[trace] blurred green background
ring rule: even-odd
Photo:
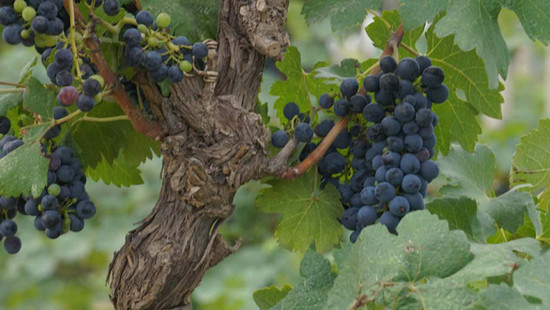
[[[112,309],[105,280],[108,265],[114,251],[122,245],[127,231],[150,212],[156,201],[160,187],[160,175],[161,159],[155,158],[142,166],[145,184],[129,188],[119,188],[89,181],[87,188],[98,209],[96,217],[87,222],[84,232],[65,235],[53,242],[33,229],[32,218],[18,218],[23,248],[19,254],[11,256],[0,250],[0,309]],[[254,204],[255,198],[262,185],[258,182],[252,182],[240,189],[235,199],[237,210],[230,220],[224,225],[223,234],[231,242],[242,236],[244,243],[239,251],[208,272],[193,297],[194,309],[256,309],[252,296],[254,290],[270,285],[295,284],[299,280],[298,269],[300,255],[281,249],[273,238],[276,216],[260,213]],[[512,54],[512,60],[504,93],[503,120],[483,119],[484,131],[479,142],[489,145],[497,156],[498,170],[494,188],[497,193],[508,189],[507,179],[514,147],[521,136],[537,125],[538,119],[549,115],[550,109],[550,51],[541,45],[530,41],[524,34],[515,15],[504,10],[499,17],[502,28]],[[317,24],[308,28],[300,14],[302,1],[291,1],[287,27],[293,44],[299,48],[306,71],[319,61],[327,60],[334,63],[350,57],[362,60],[378,56],[381,52],[374,49],[361,27],[333,34],[328,23]],[[35,55],[33,50],[20,47],[9,47],[3,44],[0,48],[0,81],[14,81],[25,63]],[[268,62],[260,97],[263,102],[273,103],[274,98],[268,95],[271,84],[282,77],[275,69],[273,62]],[[45,74],[42,67],[33,74],[45,81]]]

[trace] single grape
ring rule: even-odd
[[[362,191],[360,193],[360,197],[363,204],[368,205],[374,205],[378,203],[378,202],[375,195],[375,191],[374,182],[373,185],[371,185],[364,187]],[[372,179],[368,181],[372,182]]]
[[[342,96],[346,98],[350,98],[357,93],[357,92],[359,88],[358,83],[355,79],[351,78],[350,78],[343,80],[341,84],[340,85],[340,89]]]
[[[391,136],[386,139],[388,149],[393,152],[400,152],[403,150],[404,146],[404,142],[402,138],[397,136]]]
[[[350,112],[351,108],[351,104],[348,100],[344,99],[339,99],[334,105],[334,113],[338,116],[343,117],[347,115]]]
[[[345,210],[342,216],[342,225],[346,228],[350,230],[355,230],[358,220],[357,216],[358,214],[359,208],[350,208],[346,210]]]
[[[168,77],[172,83],[177,83],[182,81],[184,77],[184,75],[182,71],[179,67],[180,66],[170,66],[168,70]]]
[[[408,193],[412,194],[420,191],[420,190],[422,183],[420,179],[417,175],[413,174],[408,174],[403,177],[403,180],[401,186],[402,190]]]
[[[54,84],[61,86],[70,86],[74,81],[74,77],[70,71],[66,70],[61,70],[56,76],[56,83]]]
[[[154,20],[154,18],[150,11],[141,10],[143,11],[139,11],[136,15],[136,20],[138,24],[142,24],[149,27],[150,26],[153,24]]]
[[[406,57],[400,60],[399,64],[398,64],[396,69],[396,73],[401,79],[408,80],[412,82],[413,82],[417,79],[421,72],[420,73],[420,68],[418,63],[417,63],[415,59]]]
[[[333,127],[334,126],[334,122],[331,120],[323,120],[315,127],[314,132],[318,137],[326,137],[330,131]]]
[[[359,209],[359,210],[357,214],[357,226],[361,228],[361,229],[369,225],[371,225],[375,223],[378,217],[377,214],[376,210],[371,206],[364,206]]]
[[[417,173],[420,169],[420,162],[416,156],[410,153],[407,153],[402,156],[401,160],[400,165],[401,170],[406,174],[412,174]]]
[[[1,116],[0,119],[0,134],[4,135],[8,133],[11,127],[11,123],[9,119],[7,117],[3,116]]]
[[[333,145],[337,148],[341,149],[345,149],[348,148],[351,142],[351,136],[347,130],[342,130],[338,136],[336,138],[333,143]]]
[[[282,130],[277,130],[279,131],[274,132],[272,136],[272,140],[271,141],[274,147],[275,146],[277,148],[281,148],[285,146],[288,142],[289,141],[289,137],[287,133],[286,132]]]
[[[56,106],[55,108],[54,106],[53,116],[55,120],[58,120],[68,115],[68,111],[64,108],[60,106]]]
[[[0,222],[0,235],[7,237],[14,236],[16,233],[18,228],[16,223],[13,220],[9,219],[5,219]]]
[[[396,74],[392,73],[384,73],[380,78],[380,89],[389,92],[398,92],[399,90],[399,79]]]
[[[33,20],[36,16],[36,11],[33,7],[27,6],[27,7],[23,9],[22,14],[23,20],[27,22],[29,22]]]
[[[190,46],[191,44],[191,43],[187,37],[183,36],[179,36],[172,40],[172,42],[175,46],[176,45],[182,49],[182,51],[187,51],[189,50],[183,47],[184,46]]]
[[[141,40],[142,40],[141,34],[138,30],[134,28],[131,28],[126,30],[123,36],[124,41],[128,44],[126,45],[133,47],[138,46],[141,44]]]
[[[198,59],[203,59],[208,56],[208,48],[205,43],[201,42],[197,42],[193,44],[192,51],[193,56]]]
[[[422,146],[427,149],[431,149],[435,147],[437,140],[436,136],[434,135],[431,136],[425,139],[423,139],[423,143]]]
[[[419,132],[420,128],[416,122],[415,121],[411,121],[406,123],[402,125],[403,133],[407,135],[415,134]]]
[[[400,218],[392,214],[391,212],[387,211],[388,212],[384,212],[380,218],[380,224],[385,225],[389,232],[396,234],[396,228],[399,224]]]
[[[366,120],[371,122],[378,123],[382,121],[382,120],[385,116],[384,108],[379,104],[375,103],[370,103],[365,106],[365,107],[363,111],[363,115]]]
[[[61,131],[61,127],[58,125],[55,126],[48,130],[44,136],[44,137],[46,140],[50,140],[55,138],[59,135]]]
[[[47,190],[49,195],[51,195],[57,197],[60,193],[61,189],[59,185],[57,184],[51,184],[48,188]]]
[[[94,204],[91,201],[87,200],[83,200],[78,203],[76,207],[76,214],[79,218],[84,219],[88,219],[94,216],[96,212],[96,208]]]
[[[56,239],[60,236],[61,236],[63,232],[62,224],[61,220],[60,222],[50,228],[46,228],[45,233],[46,236],[51,239]]]
[[[294,102],[289,102],[284,106],[283,111],[283,113],[286,119],[287,118],[288,120],[292,120],[294,117],[299,115],[300,113],[300,111],[298,105]]]
[[[439,67],[435,66],[430,66],[423,71],[422,76],[421,83],[430,88],[431,87],[436,87],[440,86],[443,82],[445,77],[444,74],[443,70]]]
[[[22,140],[18,139],[15,139],[15,140],[5,143],[2,148],[3,153],[7,154],[13,151],[24,144]]]
[[[105,0],[105,3],[103,4],[103,8],[106,14],[110,16],[114,16],[118,14],[120,10],[120,5],[118,1],[116,0]]]
[[[44,211],[41,217],[43,226],[47,229],[48,228],[52,228],[58,224],[61,220],[61,216],[59,214],[56,210],[48,210]]]
[[[157,16],[156,20],[158,27],[162,28],[166,28],[170,25],[171,21],[171,18],[169,14],[165,13],[161,13]]]
[[[191,63],[191,62],[185,60],[181,62],[180,62],[179,66],[182,71],[186,73],[188,73],[192,71],[193,67]]]
[[[386,172],[385,178],[387,182],[395,186],[396,186],[400,185],[404,176],[404,175],[403,171],[399,168],[393,167],[395,168],[391,168],[388,170]]]
[[[395,112],[395,116],[400,122],[405,123],[411,121],[415,118],[416,114],[415,107],[410,104],[406,102],[403,103],[398,105],[397,105],[394,112]]]
[[[439,174],[439,168],[438,164],[433,161],[430,160],[423,162],[420,168],[420,176],[430,182],[436,178]]]
[[[426,97],[421,93],[416,93],[413,95],[416,101],[415,108],[415,109],[417,112],[422,109],[425,108],[427,108],[428,104],[428,101]]]
[[[422,195],[419,193],[414,193],[412,194],[405,194],[403,197],[409,202],[410,208],[411,211],[422,210],[425,208],[424,200]]]
[[[409,201],[408,203],[407,199],[401,196],[396,196],[390,201],[389,206],[389,210],[393,215],[398,217],[402,217],[407,213],[409,212],[410,208]]]
[[[345,167],[347,162],[346,161],[345,157],[339,153],[335,152],[334,152],[324,156],[326,157],[322,160],[325,162],[327,172],[331,174],[331,175],[334,174],[339,173],[344,170]]]
[[[334,99],[328,94],[323,94],[319,99],[319,103],[321,107],[325,109],[329,109],[334,103]]]
[[[69,214],[70,224],[70,231],[75,232],[79,232],[83,230],[85,225],[85,224],[84,220],[80,219],[79,217],[74,214]]]
[[[4,248],[8,254],[15,254],[19,252],[22,246],[22,243],[18,236],[12,236],[11,237],[7,237],[5,241],[4,242]]]
[[[399,81],[399,86],[398,95],[397,97],[401,99],[405,98],[407,96],[414,94],[415,91],[414,86],[412,82],[408,80],[403,79]]]
[[[373,75],[369,75],[364,79],[363,83],[363,87],[369,92],[376,92],[380,89],[379,82],[379,77]]]
[[[351,105],[351,111],[355,113],[361,113],[367,104],[370,103],[370,99],[371,99],[369,95],[365,96],[361,94],[356,94],[351,97],[349,101],[350,101]]]
[[[45,229],[45,228],[44,224],[42,220],[42,216],[41,215],[37,215],[34,220],[34,225],[35,229],[39,230],[40,231],[44,231]]]
[[[299,123],[295,128],[294,134],[297,140],[301,142],[309,142],[313,136],[313,130],[309,124],[307,123]]]
[[[391,56],[384,56],[380,61],[380,67],[384,73],[391,73],[395,71],[397,67],[397,63],[395,59]]]
[[[423,108],[423,109],[418,110],[415,117],[416,123],[421,127],[427,127],[432,125],[434,117],[433,114],[434,114],[431,110],[427,108]]]
[[[446,101],[448,99],[449,95],[449,91],[448,87],[444,84],[440,84],[439,86],[435,87],[429,87],[426,92],[426,93],[431,102],[436,103],[442,103]]]
[[[157,70],[149,72],[149,75],[152,81],[155,82],[159,83],[168,78],[168,69],[166,65],[164,64],[159,65],[161,66]]]
[[[394,186],[387,182],[380,182],[376,187],[375,191],[375,195],[378,201],[382,203],[384,203],[388,202],[394,197],[396,193],[395,188]]]
[[[160,69],[162,64],[162,57],[159,52],[154,51],[150,51],[145,54],[143,64],[148,71],[152,72]]]
[[[13,7],[7,6],[2,6],[4,7],[0,7],[0,23],[5,26],[7,26],[16,23],[18,20],[17,13],[14,9]]]
[[[5,42],[12,45],[15,45],[20,43],[22,39],[21,36],[22,27],[18,24],[11,24],[13,25],[6,26],[3,31],[2,33],[2,37]]]
[[[386,116],[381,122],[382,128],[384,132],[387,136],[391,136],[395,135],[399,133],[401,129],[401,124],[395,117],[391,116]]]
[[[58,18],[54,18],[56,19],[50,20],[48,22],[48,28],[45,33],[51,36],[57,36],[64,32],[64,24],[62,20]]]
[[[372,168],[373,170],[377,170],[384,165],[384,161],[382,159],[382,155],[377,155],[373,158],[372,163]]]
[[[39,214],[38,205],[39,204],[37,200],[33,199],[28,199],[25,203],[24,209],[26,214],[30,216],[35,216]]]
[[[73,86],[66,86],[68,87],[63,87],[60,91],[57,97],[58,103],[64,106],[69,106],[75,103],[78,99],[78,90]]]
[[[423,146],[424,141],[423,140],[418,134],[413,134],[405,136],[404,141],[404,145],[408,152],[413,153],[415,153],[419,151]]]
[[[394,104],[395,98],[393,92],[389,91],[386,91],[381,89],[381,90],[375,93],[375,101],[380,104],[384,106],[391,106]]]

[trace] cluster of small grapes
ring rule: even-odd
[[[318,171],[323,177],[321,187],[332,184],[339,190],[345,210],[341,220],[344,226],[353,231],[350,238],[353,243],[364,227],[374,224],[378,219],[391,233],[396,233],[396,228],[402,217],[412,211],[424,209],[424,201],[429,183],[439,175],[439,166],[431,159],[435,153],[436,137],[433,130],[438,123],[438,117],[431,109],[433,104],[445,103],[449,94],[447,86],[443,84],[444,74],[442,69],[433,65],[428,57],[406,58],[397,63],[393,57],[387,56],[380,60],[381,72],[377,75],[368,75],[363,82],[363,90],[359,91],[359,83],[354,79],[346,79],[340,84],[340,94],[325,94],[320,97],[319,103],[329,117],[319,122],[312,131],[308,123],[307,135],[295,135],[298,140],[306,143],[300,152],[300,160],[304,160],[333,129],[335,117],[350,117],[349,125],[341,131],[318,164]],[[271,138],[275,147],[283,147],[289,139],[285,131],[276,131]],[[294,105],[290,104],[285,107],[285,112]]]
[[[168,78],[171,82],[176,83],[181,81],[186,73],[190,72],[193,68],[193,62],[200,68],[205,68],[204,58],[208,56],[208,49],[205,43],[201,42],[197,42],[192,45],[190,41],[184,36],[173,37],[169,34],[168,30],[171,20],[170,16],[165,13],[159,14],[155,19],[149,11],[141,10],[136,15],[137,28],[128,28],[124,33],[123,38],[126,43],[124,55],[127,64],[133,67],[147,70],[152,81],[157,82],[161,82]]]
[[[48,238],[55,239],[67,231],[80,232],[84,227],[84,220],[92,217],[96,211],[95,205],[91,202],[85,189],[86,177],[82,170],[82,164],[70,147],[63,146],[59,147],[53,146],[50,153],[46,155],[48,148],[44,143],[42,147],[44,154],[50,161],[47,177],[47,186],[40,192],[29,196],[9,197],[0,196],[0,241],[5,237],[4,248],[10,254],[14,254],[20,251],[22,244],[20,239],[16,235],[18,228],[14,218],[18,214],[35,217],[34,224],[36,229],[44,231]],[[9,134],[11,125],[9,119],[5,117],[0,117],[0,132],[3,136],[0,142],[1,158],[23,145],[23,141]],[[48,144],[52,144],[46,137]]]
[[[287,127],[289,132],[293,130],[295,138],[300,142],[304,142],[309,143],[313,137],[314,133],[312,128],[310,124],[310,117],[306,116],[304,113],[300,113],[299,106],[294,102],[290,102],[285,105],[283,112],[285,117],[289,122]],[[272,136],[272,143],[274,147],[280,148],[284,147],[290,139],[290,137],[286,130],[279,130],[274,132]]]

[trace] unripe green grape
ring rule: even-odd
[[[152,47],[157,47],[159,46],[161,42],[156,38],[154,37],[150,37],[148,40],[148,45]]]
[[[137,28],[139,32],[140,31],[141,33],[148,34],[149,32],[149,31],[148,27],[142,24],[139,24]]]
[[[180,62],[179,66],[182,71],[186,73],[189,73],[192,69],[192,64],[189,62],[185,60],[181,62]]]
[[[102,102],[103,98],[103,94],[101,93],[98,94],[93,98],[95,103],[97,104],[98,103]]]
[[[25,21],[29,22],[33,20],[36,15],[36,12],[34,8],[29,6],[27,8],[26,6],[22,12],[22,16]]]
[[[16,12],[21,13],[27,6],[26,2],[23,0],[16,0],[13,6]]]
[[[163,28],[165,28],[169,26],[171,22],[171,17],[166,13],[160,13],[157,17],[157,19],[156,19],[158,27]]]
[[[48,188],[48,194],[55,196],[58,196],[60,194],[60,190],[61,190],[59,185],[54,183],[55,184],[51,184]]]
[[[99,82],[100,82],[101,87],[103,88],[105,83],[104,78],[99,75],[93,75],[89,78],[95,79]]]
[[[22,39],[26,39],[29,38],[30,34],[31,33],[27,30],[25,29],[21,31],[21,37]]]
[[[39,34],[35,36],[35,45],[39,47],[51,47],[55,45],[57,41],[58,37],[56,36],[52,36],[43,34]]]
[[[82,66],[83,62],[84,61],[80,58],[78,58],[78,65],[81,66]]]
[[[75,32],[74,36],[75,38],[75,40],[77,44],[81,44],[83,41],[83,37],[81,33],[79,32]]]

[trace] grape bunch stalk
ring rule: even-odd
[[[345,210],[340,221],[344,227],[353,231],[349,238],[354,243],[364,227],[378,222],[386,226],[389,232],[396,234],[399,222],[408,213],[425,208],[424,199],[427,194],[428,184],[439,175],[439,166],[432,160],[437,140],[434,130],[440,120],[432,110],[433,104],[442,104],[448,99],[449,89],[444,83],[444,72],[440,67],[434,66],[428,57],[421,55],[415,58],[403,58],[398,62],[391,56],[384,56],[379,63],[381,71],[375,75],[369,74],[364,77],[361,91],[357,79],[346,79],[341,82],[339,93],[323,94],[319,99],[319,106],[325,113],[313,128],[308,121],[304,121],[296,104],[290,101],[284,108],[285,118],[300,123],[272,133],[272,145],[282,149],[288,142],[293,129],[295,138],[304,144],[299,157],[300,161],[305,160],[309,154],[315,150],[334,127],[336,118],[349,118],[349,123],[336,137],[318,164],[317,169],[322,178],[321,189],[330,184],[338,189]]]
[[[147,10],[140,10],[132,14],[124,10],[117,0],[88,0],[84,1],[42,0],[1,0],[0,5],[0,22],[3,26],[2,38],[5,43],[12,45],[21,44],[34,48],[41,58],[51,84],[45,87],[55,92],[58,105],[54,107],[51,120],[33,116],[33,122],[29,126],[50,124],[36,142],[42,145],[42,155],[50,161],[47,177],[47,185],[40,189],[33,189],[32,195],[21,195],[17,197],[0,197],[0,237],[7,252],[13,255],[21,250],[22,242],[16,234],[18,229],[15,218],[18,214],[35,217],[35,228],[53,240],[70,231],[77,232],[83,230],[85,221],[95,215],[96,208],[85,190],[86,177],[83,171],[83,165],[76,152],[67,145],[70,128],[62,135],[62,125],[70,121],[115,121],[126,120],[135,115],[134,111],[127,116],[101,120],[96,117],[86,117],[87,113],[120,90],[136,105],[138,113],[143,113],[145,118],[154,118],[151,105],[137,81],[137,76],[145,76],[160,93],[160,88],[156,83],[177,83],[182,81],[187,74],[200,73],[207,69],[208,46],[202,42],[191,43],[186,37],[172,35],[170,14],[160,13],[155,16]],[[24,144],[25,127],[15,136],[9,118],[0,115],[0,160]],[[125,73],[123,77],[107,80],[101,68]],[[103,47],[115,50],[116,58],[110,57],[108,63],[103,56]],[[80,9],[86,9],[89,13],[85,18]],[[106,62],[101,64],[98,57]],[[92,48],[90,42],[98,48]]]

